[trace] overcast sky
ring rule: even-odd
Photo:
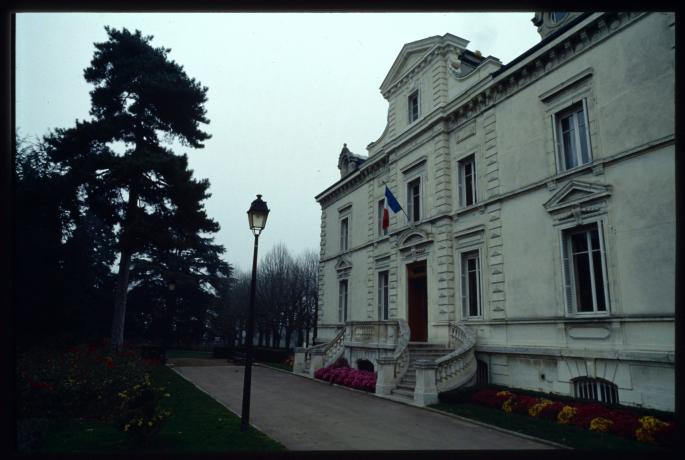
[[[470,41],[468,49],[497,57],[506,64],[539,41],[530,13],[285,13],[279,14],[257,13],[21,13],[16,18],[16,125],[21,135],[42,136],[51,129],[72,127],[76,119],[88,119],[90,87],[82,77],[94,53],[93,43],[106,41],[105,25],[132,30],[155,36],[152,45],[171,48],[170,58],[183,66],[188,75],[208,87],[207,115],[211,122],[203,128],[213,136],[202,150],[179,148],[176,153],[187,153],[196,178],[209,178],[212,196],[206,203],[207,213],[222,226],[215,240],[226,247],[226,260],[243,271],[251,267],[253,237],[248,227],[246,211],[259,192],[271,210],[266,230],[260,239],[260,257],[278,242],[285,242],[294,255],[319,247],[320,208],[313,198],[339,178],[337,159],[344,142],[356,154],[368,155],[365,146],[378,139],[386,124],[387,105],[378,88],[405,43],[449,32]]]

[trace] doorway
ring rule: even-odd
[[[427,302],[427,279],[426,260],[407,265],[408,305],[408,323],[410,330],[410,341],[415,342],[427,342],[428,321]]]

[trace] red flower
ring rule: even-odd
[[[53,387],[49,384],[44,382],[31,382],[31,384],[30,384],[32,388],[43,389],[43,388],[51,390],[52,388]]]

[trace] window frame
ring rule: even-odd
[[[379,320],[389,320],[389,270],[381,270],[377,272],[377,311]]]
[[[476,169],[475,152],[463,158],[458,161],[458,178],[457,183],[459,194],[459,203],[460,207],[465,207],[474,205],[478,203],[477,192],[477,180]],[[471,185],[472,202],[469,204],[466,203],[466,168],[467,164],[470,164],[472,169],[471,176],[472,176]]]
[[[482,286],[483,280],[481,258],[481,253],[480,249],[473,249],[460,252],[460,289],[462,312],[462,318],[467,319],[483,319],[483,304],[482,295],[483,291]],[[469,260],[476,260],[476,284],[477,288],[476,297],[476,306],[477,314],[473,315],[471,313],[469,286],[469,273],[467,265]]]
[[[349,247],[349,215],[340,217],[340,223],[339,228],[340,232],[339,236],[340,238],[339,245],[340,252],[348,251]]]
[[[416,121],[420,116],[420,94],[419,89],[415,89],[407,96],[408,118],[408,123],[410,124]]]
[[[348,316],[349,294],[349,284],[348,279],[340,279],[339,282],[339,293],[338,317],[339,323],[346,323]]]
[[[421,176],[416,176],[406,181],[406,206],[408,221],[410,223],[417,223],[421,221],[422,215],[422,194],[422,185],[423,181]],[[411,195],[410,191],[410,187],[413,188],[411,185],[418,181],[418,187],[415,189],[418,190],[418,197],[417,201],[418,207],[414,206],[414,195]],[[418,208],[418,217],[414,218],[415,213],[417,208]]]
[[[560,251],[562,270],[562,279],[564,303],[566,307],[566,314],[573,316],[607,316],[611,314],[611,303],[610,286],[607,263],[606,246],[604,239],[604,223],[601,219],[587,222],[581,225],[575,225],[560,229],[561,246]],[[572,248],[571,235],[585,233],[588,246],[588,261],[593,305],[591,311],[580,311],[578,300],[578,293],[580,288],[577,284],[576,275],[577,269],[574,265],[574,254]],[[601,292],[604,298],[604,310],[598,309],[597,288],[595,276],[596,271],[592,254],[594,250],[591,245],[591,239],[589,233],[593,230],[597,231],[602,280]]]
[[[587,101],[585,96],[581,100],[577,101],[554,113],[552,117],[553,123],[553,135],[555,147],[558,173],[572,170],[586,165],[592,163],[593,159]],[[576,165],[567,168],[567,153],[565,150],[564,145],[562,121],[570,117],[573,121],[574,137],[574,154]],[[587,150],[587,161],[582,162],[581,135],[584,139]],[[582,119],[584,127],[582,136],[580,133],[580,126],[578,122],[578,115],[579,109],[582,109]]]

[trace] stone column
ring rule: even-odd
[[[310,352],[311,356],[309,371],[309,376],[313,378],[316,371],[324,366],[324,350],[313,350]]]
[[[376,394],[385,395],[389,395],[394,387],[395,389],[395,380],[394,371],[396,360],[391,356],[382,356],[376,359],[377,367],[377,378],[375,390]]]
[[[438,402],[438,395],[436,383],[436,376],[437,364],[432,360],[425,360],[421,359],[416,361],[415,365],[416,373],[416,384],[414,394],[414,402],[421,406],[427,406]]]
[[[293,372],[300,374],[304,372],[305,360],[305,356],[306,348],[302,347],[296,347],[295,349],[293,367]]]

